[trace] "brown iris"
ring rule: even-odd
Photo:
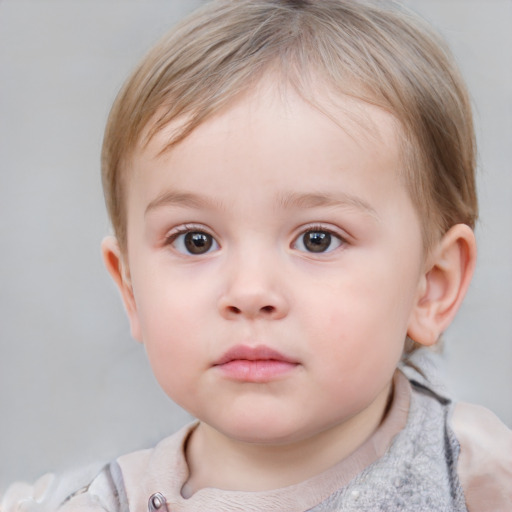
[[[206,233],[200,232],[188,232],[184,238],[184,243],[186,248],[189,253],[194,254],[203,254],[209,251],[213,244],[213,238]]]
[[[317,253],[326,251],[330,247],[331,243],[331,234],[325,231],[307,231],[303,236],[303,242],[304,246],[308,251]]]

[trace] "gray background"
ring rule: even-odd
[[[174,406],[157,386],[146,362],[143,347],[131,340],[120,300],[102,265],[99,243],[110,228],[104,210],[99,174],[99,156],[103,128],[111,102],[129,70],[173,22],[200,2],[171,0],[80,1],[76,0],[0,0],[0,471],[0,489],[15,478],[31,480],[46,471],[66,469],[150,445],[188,420],[188,415]],[[481,218],[477,233],[480,247],[477,273],[465,304],[446,336],[446,349],[437,363],[456,397],[487,405],[512,427],[512,149],[512,3],[508,0],[416,0],[407,2],[426,16],[448,39],[466,77],[474,100],[480,151],[479,177]]]

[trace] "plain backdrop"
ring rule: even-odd
[[[191,419],[166,398],[155,382],[146,361],[143,347],[131,340],[119,296],[102,265],[99,247],[102,237],[110,232],[100,185],[99,158],[103,128],[111,104],[126,75],[154,42],[179,18],[199,4],[199,0],[0,0],[0,489],[15,479],[32,480],[46,471],[61,471],[151,445]],[[479,149],[479,181],[481,217],[478,227],[479,259],[476,275],[464,306],[445,337],[446,347],[437,364],[455,398],[487,405],[512,427],[512,2],[508,0],[412,0],[407,2],[430,20],[449,41],[469,86],[474,103]]]

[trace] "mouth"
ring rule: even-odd
[[[213,366],[221,372],[227,379],[243,382],[263,383],[282,378],[295,369],[299,364],[298,362],[269,347],[262,345],[252,347],[245,345],[237,345],[226,352]]]

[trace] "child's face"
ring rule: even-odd
[[[144,342],[155,376],[168,395],[195,416],[232,439],[269,443],[296,441],[339,426],[384,403],[402,349],[419,291],[423,267],[421,225],[399,173],[401,165],[394,118],[377,108],[352,99],[338,97],[338,106],[329,108],[338,124],[291,93],[281,95],[268,86],[246,97],[201,126],[173,150],[160,154],[167,141],[165,130],[135,155],[128,183],[128,238],[127,259],[134,302],[130,314],[133,336]]]

